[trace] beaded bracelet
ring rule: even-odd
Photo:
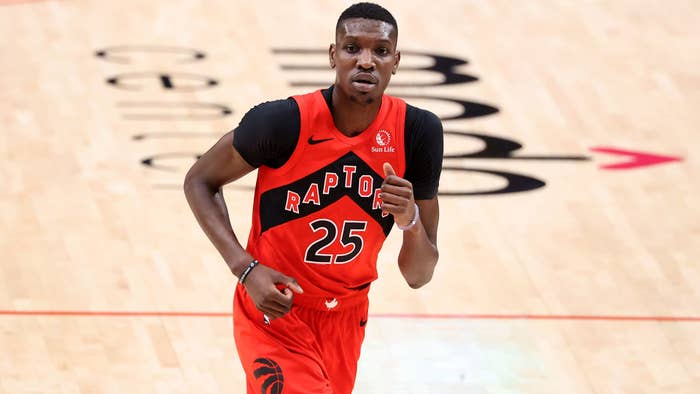
[[[246,278],[252,270],[254,268],[259,264],[259,260],[253,260],[245,269],[241,275],[239,279],[239,283],[243,284]]]
[[[415,209],[415,213],[413,218],[411,222],[405,226],[399,225],[397,222],[397,226],[400,230],[405,231],[410,229],[415,226],[419,217],[419,209],[418,205],[414,203]]]

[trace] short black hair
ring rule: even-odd
[[[393,26],[394,30],[393,34],[397,37],[398,33],[398,27],[395,19],[390,12],[378,4],[366,2],[360,2],[352,5],[343,11],[339,17],[336,26],[336,33],[338,32],[344,20],[355,18],[360,18],[383,21]]]

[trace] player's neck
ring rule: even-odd
[[[344,134],[351,137],[362,133],[375,119],[381,107],[381,98],[377,99],[371,103],[364,103],[356,101],[344,94],[337,87],[333,90],[332,97],[332,113],[335,125],[338,130]]]

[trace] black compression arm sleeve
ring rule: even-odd
[[[405,132],[406,170],[405,178],[413,184],[414,199],[431,199],[437,194],[442,167],[443,153],[443,129],[439,118],[432,112],[407,105]]]
[[[300,133],[300,117],[298,105],[294,99],[289,98],[284,100],[279,100],[262,103],[249,110],[243,117],[238,126],[234,131],[233,145],[247,163],[256,168],[262,165],[274,168],[280,168],[289,158],[295,149]]]

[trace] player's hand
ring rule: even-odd
[[[385,212],[392,214],[396,223],[403,226],[408,225],[413,219],[415,215],[415,203],[413,193],[412,184],[407,180],[396,175],[394,170],[390,163],[384,162],[383,167],[385,175],[385,179],[381,187],[380,197],[382,201],[381,209]]]
[[[290,311],[294,293],[300,294],[304,292],[296,280],[260,263],[249,274],[244,281],[244,285],[249,295],[254,302],[256,308],[262,312],[271,320],[281,317]]]

